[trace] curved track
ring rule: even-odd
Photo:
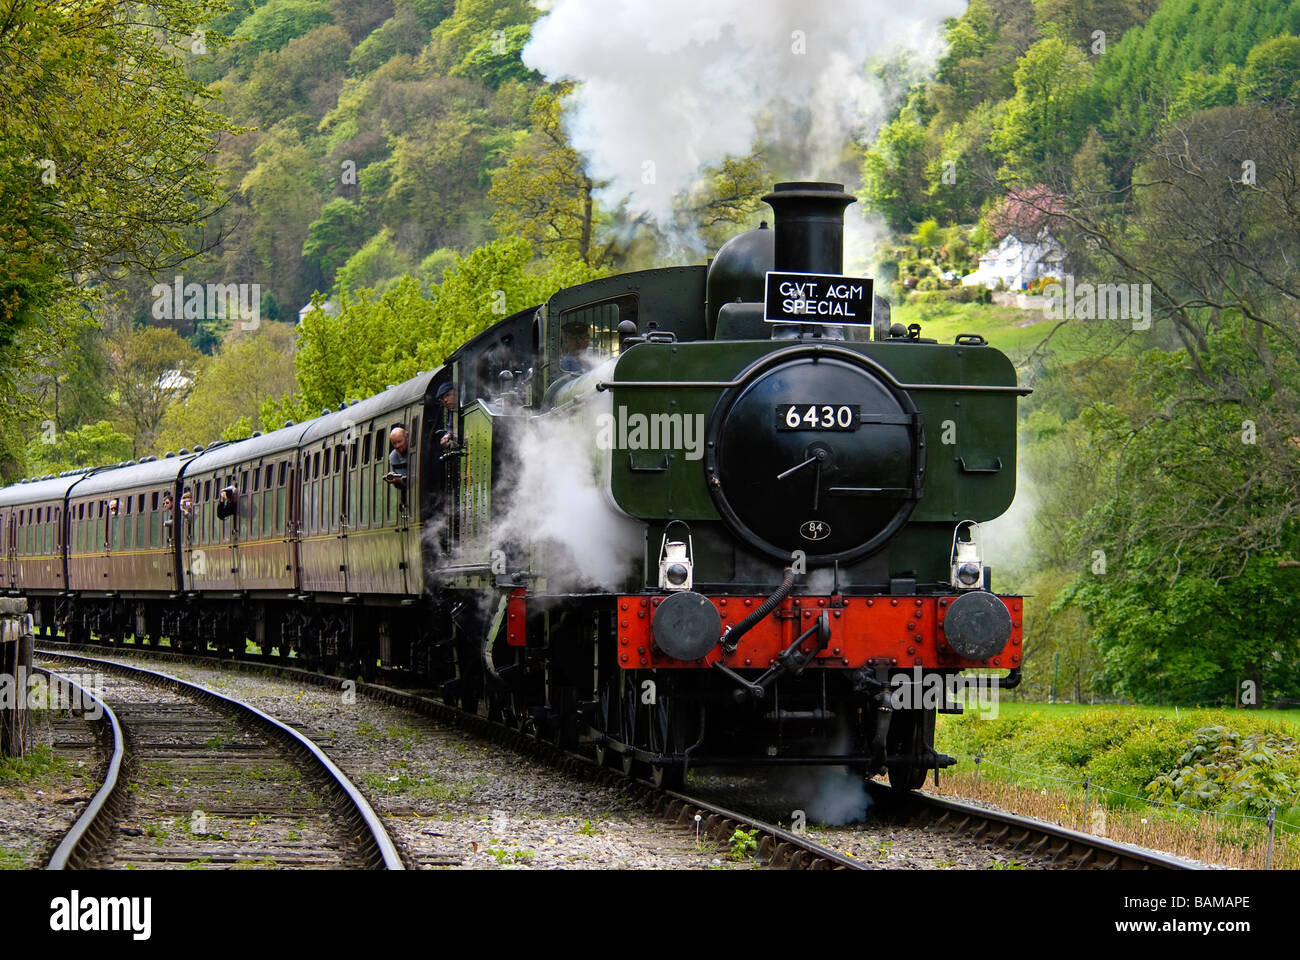
[[[403,869],[397,849],[368,802],[335,764],[310,740],[260,710],[177,678],[113,661],[41,650],[39,656],[95,673],[106,689],[97,694],[75,685],[81,696],[103,711],[110,756],[104,783],[55,851],[49,868],[108,866],[245,865]]]
[[[475,714],[466,713],[439,700],[381,684],[358,682],[355,689],[376,699],[438,719],[496,743],[507,745],[569,773],[584,772],[604,782],[621,784],[667,819],[724,845],[736,830],[755,831],[759,859],[773,867],[798,869],[873,869],[870,865],[837,852],[804,835],[793,832],[702,798],[659,788],[646,781],[628,778],[584,755],[573,753]],[[1195,869],[1198,865],[1158,852],[1140,849],[1038,820],[919,792],[902,793],[870,780],[866,783],[879,813],[937,833],[1047,860],[1063,869],[1117,870],[1122,869]],[[143,647],[135,650],[118,646],[113,649],[170,660],[253,669],[311,684],[336,688],[342,679],[267,660],[228,660]],[[94,646],[77,648],[99,652]]]

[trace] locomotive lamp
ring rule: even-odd
[[[666,527],[661,544],[659,563],[659,588],[668,591],[690,591],[693,586],[693,545],[691,536],[687,527],[686,540],[669,540]],[[686,525],[680,521],[674,521],[668,525],[669,529],[675,524]]]
[[[983,579],[983,572],[980,543],[977,538],[979,531],[978,524],[974,521],[966,520],[959,523],[955,528],[951,558],[951,583],[954,588],[960,590],[972,590],[981,587]],[[969,532],[973,531],[973,539],[961,540],[961,534],[964,527]]]

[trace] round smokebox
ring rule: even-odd
[[[655,610],[651,625],[655,645],[664,653],[678,660],[691,661],[701,658],[717,644],[721,633],[721,622],[719,612],[708,599],[697,593],[687,591],[668,595]]]
[[[1000,653],[1010,638],[1012,627],[1011,617],[1002,601],[988,591],[974,591],[962,595],[951,603],[943,623],[946,640],[955,652],[966,659],[985,660]]]

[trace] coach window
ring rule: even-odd
[[[252,470],[253,492],[259,492],[260,488],[260,479],[261,471],[257,469]]]
[[[122,509],[116,521],[121,523],[122,528],[121,537],[121,547],[129,551],[132,547],[132,535],[133,529],[132,510],[134,497],[128,495],[122,499]]]

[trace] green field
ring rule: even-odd
[[[1100,706],[1001,702],[994,717],[983,718],[972,710],[961,716],[941,715],[936,732],[936,748],[959,759],[958,771],[972,769],[972,758],[980,755],[982,774],[1023,783],[1079,787],[1089,777],[1093,788],[1111,792],[1110,801],[1129,804],[1147,801],[1146,784],[1181,767],[1188,741],[1199,729],[1219,727],[1238,733],[1241,741],[1253,736],[1274,738],[1253,749],[1226,749],[1216,757],[1212,750],[1189,763],[1192,768],[1200,764],[1219,785],[1219,793],[1194,800],[1206,808],[1239,809],[1242,805],[1266,808],[1274,803],[1284,809],[1300,804],[1300,710],[1285,711],[1135,706]]]
[[[897,306],[891,309],[891,321],[905,324],[920,323],[923,337],[936,339],[942,343],[952,343],[957,334],[968,333],[981,335],[1018,365],[1051,334],[1047,347],[1059,359],[1066,361],[1104,354],[1114,348],[1122,331],[1122,322],[1071,320],[1054,333],[1057,321],[1045,318],[1042,311],[975,303],[938,302]],[[1143,345],[1142,339],[1129,340],[1133,349]]]

